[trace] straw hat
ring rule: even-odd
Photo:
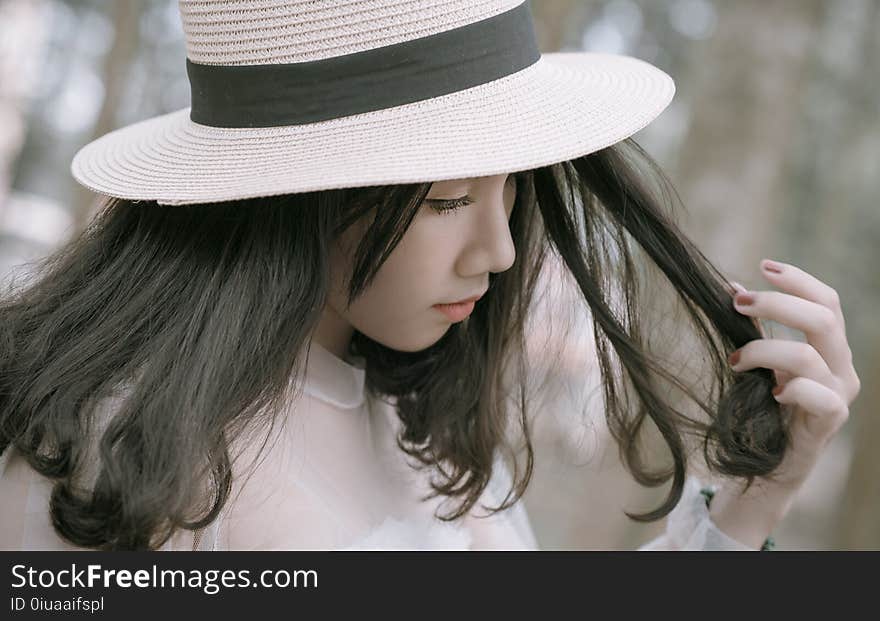
[[[600,150],[633,135],[657,117],[671,101],[676,87],[671,77],[645,61],[624,55],[584,52],[543,54],[538,50],[530,4],[521,0],[180,0],[192,106],[117,129],[84,146],[75,156],[70,168],[77,181],[97,192],[121,198],[155,200],[162,204],[190,204],[336,188],[458,179],[502,174],[552,164]]]

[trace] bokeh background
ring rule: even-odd
[[[775,535],[778,549],[880,549],[880,419],[873,404],[880,401],[880,329],[876,311],[880,304],[880,132],[880,0],[532,0],[541,51],[597,51],[628,54],[645,59],[671,74],[678,85],[675,99],[661,117],[634,137],[666,170],[686,207],[678,222],[723,273],[750,288],[769,288],[758,272],[758,261],[765,256],[796,264],[835,287],[842,297],[849,339],[863,387],[846,425],[834,440]],[[0,277],[10,276],[16,267],[44,255],[82,230],[95,211],[96,197],[73,182],[68,165],[79,146],[117,127],[189,105],[189,90],[184,63],[185,51],[176,0],[0,0]],[[630,549],[660,533],[663,523],[638,524],[622,513],[651,509],[667,490],[644,490],[624,470],[604,429],[601,408],[585,407],[582,397],[596,387],[589,328],[583,316],[553,382],[561,390],[546,399],[536,436],[537,470],[525,499],[539,542],[544,549]],[[576,416],[586,410],[589,425]]]

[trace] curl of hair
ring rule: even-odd
[[[98,549],[157,549],[178,529],[201,529],[216,518],[230,495],[235,449],[253,431],[265,430],[264,443],[294,390],[304,364],[302,354],[325,303],[329,286],[328,247],[355,222],[368,222],[351,262],[348,303],[365,290],[417,215],[431,183],[341,189],[187,206],[163,206],[151,201],[108,200],[84,232],[35,265],[35,280],[6,292],[0,302],[0,451],[16,449],[38,473],[54,481],[49,508],[57,534],[77,546]],[[640,484],[657,487],[672,478],[670,494],[656,510],[628,517],[650,522],[668,515],[682,495],[688,458],[682,433],[691,431],[703,438],[703,455],[711,470],[724,475],[751,478],[770,475],[784,457],[789,434],[770,391],[774,378],[767,368],[733,374],[725,353],[761,336],[755,324],[733,309],[727,281],[675,226],[664,200],[651,194],[634,156],[645,159],[668,189],[668,179],[634,141],[630,139],[589,155],[516,174],[518,193],[509,226],[518,256],[510,270],[490,276],[490,288],[467,321],[454,324],[437,343],[419,352],[393,351],[356,330],[349,351],[366,358],[366,390],[393,403],[403,424],[397,446],[443,476],[432,494],[463,498],[456,510],[440,519],[455,520],[471,510],[490,480],[496,450],[510,448],[507,433],[516,421],[528,455],[523,475],[514,459],[514,485],[495,513],[520,499],[531,477],[534,460],[525,392],[527,320],[547,252],[556,252],[592,313],[608,425],[626,467]],[[708,395],[690,388],[648,353],[642,338],[639,266],[630,247],[635,242],[674,289],[711,358],[712,384]],[[638,441],[648,418],[657,427],[673,458],[673,468],[653,473],[645,464]],[[658,384],[661,379],[676,385],[709,417],[705,422],[676,409]],[[517,407],[510,407],[511,385],[520,389]],[[106,398],[114,404],[111,417],[101,418]],[[616,285],[621,294],[619,305],[610,295]]]

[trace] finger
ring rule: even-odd
[[[732,370],[742,372],[759,367],[782,371],[790,377],[795,376],[804,376],[836,390],[837,380],[820,354],[810,344],[797,341],[778,339],[757,339],[751,341],[731,354]],[[777,383],[784,382],[783,378],[777,376]]]
[[[732,286],[732,296],[739,292],[747,293],[749,290],[740,283],[736,281],[728,281]],[[752,318],[752,322],[756,327],[763,338],[767,336],[763,326],[761,322],[756,318]]]
[[[804,422],[808,430],[813,434],[820,437],[825,437],[834,433],[845,423],[849,416],[849,408],[839,394],[830,388],[805,377],[794,377],[786,383],[774,397],[778,402],[799,407],[808,415]]]
[[[839,320],[841,325],[845,328],[845,323],[838,294],[834,288],[807,272],[794,265],[768,259],[763,259],[760,264],[762,273],[769,282],[786,292],[811,301],[829,308]]]
[[[739,292],[747,293],[748,289],[737,281],[730,280],[729,283],[732,287],[732,296]],[[779,371],[774,369],[774,384],[779,385],[786,381],[790,374],[781,375],[783,374]],[[762,338],[766,338],[767,334],[761,321],[756,318],[751,318],[753,325],[755,325],[759,332]]]
[[[848,345],[842,326],[833,312],[826,306],[791,294],[774,291],[751,291],[747,294],[738,293],[734,300],[735,308],[743,314],[773,320],[804,332],[807,341],[822,355],[832,372],[839,376],[844,376],[849,373],[852,365],[852,354]]]

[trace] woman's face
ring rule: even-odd
[[[342,358],[355,328],[373,340],[393,349],[410,352],[422,350],[437,342],[455,321],[433,306],[437,304],[450,303],[481,294],[488,288],[490,272],[503,272],[511,267],[515,259],[515,249],[509,228],[509,221],[516,195],[515,176],[503,174],[485,177],[435,182],[408,230],[378,272],[370,286],[346,309],[348,282],[341,282],[341,275],[350,273],[350,249],[354,249],[367,223],[359,223],[351,227],[331,250],[331,293],[313,338]],[[445,206],[440,203],[462,199],[464,204],[453,212],[439,213]]]

